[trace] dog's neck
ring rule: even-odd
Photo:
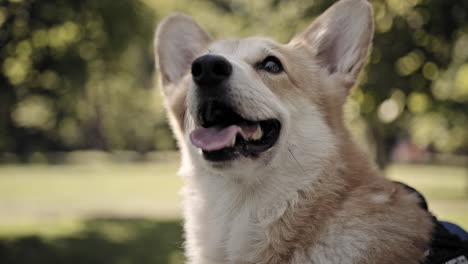
[[[277,158],[282,159],[281,166],[271,166],[270,170],[265,170],[258,180],[250,182],[241,181],[221,176],[206,169],[193,167],[188,169],[196,174],[186,176],[190,185],[200,190],[199,194],[207,201],[216,201],[224,196],[227,202],[223,211],[234,213],[244,210],[249,210],[251,217],[255,223],[267,229],[270,240],[269,244],[255,243],[259,248],[248,251],[253,255],[247,257],[251,263],[287,263],[292,256],[295,249],[304,247],[313,244],[327,220],[342,204],[350,190],[362,184],[370,178],[376,176],[377,172],[366,154],[356,146],[347,132],[338,136],[335,147],[326,146],[327,149],[333,149],[327,155],[321,156],[314,153],[306,153],[292,141],[282,156]],[[189,156],[185,161],[194,165]],[[326,192],[317,190],[328,190]]]

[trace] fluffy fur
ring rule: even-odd
[[[155,50],[168,116],[182,154],[182,166],[179,173],[186,182],[183,190],[186,245],[186,255],[190,264],[228,263],[232,264],[261,263],[275,264],[286,263],[302,264],[311,263],[392,263],[418,264],[428,246],[432,226],[429,214],[417,206],[418,198],[401,187],[383,178],[365,153],[354,144],[342,121],[342,107],[350,88],[354,85],[365,62],[372,39],[373,23],[371,7],[365,0],[342,0],[331,7],[303,32],[285,45],[263,38],[234,39],[215,41],[193,20],[182,14],[171,15],[162,21],[156,32]],[[188,134],[198,125],[196,119],[199,100],[189,69],[193,60],[207,53],[222,55],[234,66],[227,93],[237,112],[247,119],[256,120],[275,118],[282,122],[281,134],[275,145],[255,159],[243,157],[227,162],[208,162],[190,142]],[[257,70],[253,65],[270,55],[274,55],[282,61],[286,73],[271,75]]]

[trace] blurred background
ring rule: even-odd
[[[175,176],[179,159],[162,107],[152,49],[152,40],[155,27],[164,16],[176,11],[190,14],[216,38],[243,37],[256,34],[268,36],[285,43],[334,2],[330,0],[270,0],[260,1],[238,0],[85,0],[78,1],[53,0],[0,0],[0,263],[98,263],[119,264],[132,263],[183,264],[180,198],[177,193],[181,185],[180,179]],[[421,191],[428,198],[430,208],[438,218],[455,222],[468,229],[468,1],[450,0],[372,0],[376,25],[373,50],[359,86],[354,88],[346,109],[346,118],[357,139],[375,158],[387,177],[405,182]]]

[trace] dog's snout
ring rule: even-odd
[[[202,85],[215,85],[227,79],[231,75],[232,71],[232,66],[228,60],[222,56],[216,55],[205,55],[196,59],[192,64],[191,72],[192,72],[193,79],[197,84]]]

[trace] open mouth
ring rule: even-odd
[[[276,142],[280,134],[281,124],[278,119],[272,119],[257,121],[246,120],[227,105],[217,101],[210,101],[202,105],[199,112],[200,127],[191,132],[190,137],[192,144],[202,150],[204,158],[211,161],[223,161],[235,159],[241,155],[252,158],[256,158],[261,153],[271,148]]]

